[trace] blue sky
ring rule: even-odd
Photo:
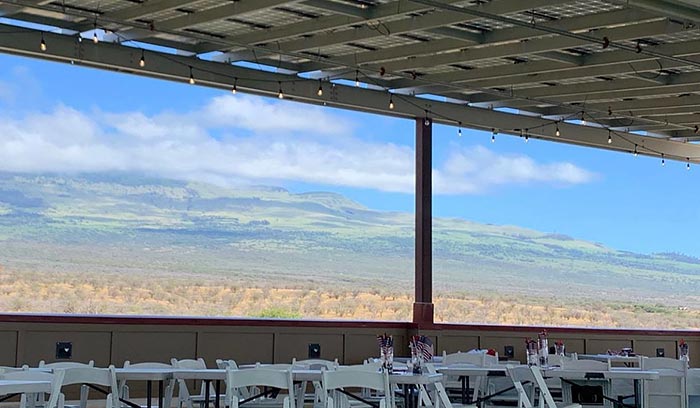
[[[0,56],[0,171],[104,171],[129,170],[229,184],[270,184],[284,186],[293,191],[336,191],[374,209],[413,212],[412,186],[413,121],[312,106],[269,98],[259,98],[200,87],[0,54]],[[460,139],[455,128],[437,125],[434,130],[435,215],[468,219],[479,222],[517,225],[543,231],[562,233],[614,247],[643,253],[671,251],[700,256],[695,234],[700,226],[700,210],[695,204],[700,168],[685,169],[685,163],[668,161],[664,168],[657,159],[547,142],[500,135],[492,145],[489,133],[464,129]]]

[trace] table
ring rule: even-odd
[[[146,368],[129,367],[125,368],[116,368],[115,371],[117,380],[124,380],[147,381],[147,407],[152,408],[152,381],[159,381],[158,407],[160,408],[164,407],[163,402],[163,382],[174,378],[173,374],[176,369],[156,368]],[[120,400],[133,408],[140,408],[140,406],[129,401],[124,400],[120,398]]]
[[[469,364],[455,364],[448,366],[436,367],[436,371],[448,376],[459,376],[461,383],[461,402],[464,406],[468,403],[469,377],[473,376],[480,377],[503,377],[507,376],[507,368],[503,365],[480,366]],[[515,388],[511,387],[492,394],[478,398],[476,402],[477,406],[481,406],[481,403],[510,390]]]
[[[659,372],[650,370],[643,370],[635,368],[613,368],[609,370],[594,371],[588,370],[581,370],[554,368],[543,368],[542,372],[545,377],[559,378],[570,384],[576,380],[580,381],[624,379],[633,380],[634,384],[634,399],[635,397],[634,407],[641,408],[641,402],[640,393],[641,391],[640,382],[650,380],[655,380],[660,378]],[[604,397],[610,399],[609,395]]]
[[[16,380],[15,380],[0,380],[0,395],[4,396],[0,401],[1,402],[17,394],[30,393],[49,393],[52,391],[51,386],[51,382],[47,381]]]

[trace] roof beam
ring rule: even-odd
[[[176,30],[194,26],[208,22],[222,20],[235,15],[239,15],[254,12],[271,8],[287,3],[294,3],[294,1],[286,0],[248,0],[246,1],[239,1],[208,9],[179,17],[174,18],[161,22],[156,22],[154,27],[158,30],[162,29],[166,31]]]
[[[457,52],[446,53],[415,58],[407,58],[403,60],[383,64],[388,71],[397,71],[438,65],[467,64],[471,62],[485,59],[521,56],[589,45],[589,41],[560,36],[552,37],[540,38],[523,38],[516,42],[501,43],[490,47],[464,48]],[[655,21],[608,29],[602,29],[595,32],[595,36],[601,39],[605,37],[614,38],[619,41],[662,34],[669,34],[681,31],[682,26],[666,21]]]
[[[628,7],[633,7],[646,10],[664,15],[673,18],[680,19],[683,21],[692,21],[696,23],[700,22],[700,12],[697,7],[683,4],[682,2],[677,0],[673,1],[663,0],[619,0],[616,2],[623,4]]]
[[[462,62],[474,60],[464,55],[473,50],[466,50],[454,62],[450,57],[454,58],[456,53],[446,53],[450,51],[463,49],[478,42],[479,48],[489,44],[493,45],[523,40],[529,38],[547,36],[552,35],[532,28],[513,27],[485,33],[477,38],[457,38],[463,41],[454,41],[455,37],[430,41],[424,44],[413,44],[376,51],[365,52],[356,54],[352,58],[363,64],[406,58],[410,59],[384,64],[385,68],[389,71],[432,66],[436,64],[426,62],[432,58],[449,58],[445,64]],[[570,30],[589,29],[619,24],[631,21],[645,21],[655,18],[648,13],[626,10],[619,10],[598,15],[569,18],[550,22],[542,24],[554,28]],[[525,9],[531,9],[548,5],[543,3],[532,5],[528,3],[528,7],[524,9],[524,3],[511,5],[511,9],[507,10],[501,5],[502,12],[509,13]],[[304,71],[314,71],[325,67],[322,61],[318,63],[311,63],[304,66]],[[439,14],[449,13],[458,15],[463,22],[475,19],[461,13],[443,12]],[[428,31],[445,35],[445,32],[438,32],[434,29]],[[493,2],[483,6],[484,8],[489,5],[498,3]],[[415,50],[415,46],[423,46]],[[392,34],[397,31],[391,30]]]
[[[631,151],[636,143],[639,153],[657,156],[663,153],[666,158],[682,160],[689,156],[693,162],[700,162],[700,146],[696,145],[624,133],[625,140],[618,138],[611,144],[606,143],[608,134],[605,129],[562,123],[557,124],[563,133],[561,137],[552,136],[555,122],[538,118],[406,96],[395,96],[395,109],[389,109],[387,92],[339,85],[326,85],[334,89],[317,96],[318,81],[174,55],[162,55],[152,51],[148,52],[149,63],[145,68],[138,67],[139,50],[117,44],[106,43],[94,44],[89,41],[83,41],[78,48],[73,37],[50,33],[44,34],[51,47],[45,52],[41,52],[37,46],[38,31],[18,29],[14,26],[0,26],[0,51],[62,62],[74,61],[81,65],[177,81],[186,81],[192,68],[199,85],[228,89],[236,82],[239,90],[261,95],[276,96],[280,80],[287,98],[302,102],[410,118],[420,117],[430,111],[436,123],[467,126],[485,130],[497,127],[504,133],[514,134],[521,128],[529,128],[533,137],[566,143],[589,146],[625,152]],[[18,32],[12,36],[1,35],[3,31]]]
[[[593,104],[586,104],[587,107],[594,110],[605,111],[609,109],[612,113],[619,112],[625,113],[632,112],[638,114],[650,111],[657,113],[668,114],[691,111],[700,106],[700,95],[692,95],[688,94],[684,96],[677,96],[665,98],[641,99],[637,99],[625,101]],[[539,113],[545,116],[556,116],[568,113],[572,110],[566,107],[550,107],[538,110]]]
[[[354,41],[360,41],[386,35],[395,35],[408,32],[413,32],[443,27],[476,19],[461,13],[457,13],[450,11],[439,11],[428,14],[385,23],[379,28],[364,26],[357,29],[339,32],[317,37],[313,37],[290,41],[281,44],[282,48],[289,51],[294,51],[317,48]],[[568,0],[530,0],[526,4],[521,1],[513,0],[486,3],[479,6],[482,11],[490,13],[503,14],[532,9],[539,7],[562,3]],[[482,36],[475,33],[470,39],[465,38],[463,42],[474,43],[481,42]],[[453,1],[445,3],[456,3]],[[386,30],[384,34],[381,29]]]
[[[536,61],[519,64],[512,64],[475,70],[423,76],[421,79],[426,82],[463,83],[467,86],[480,88],[496,86],[501,87],[523,84],[549,82],[575,78],[601,76],[620,74],[631,74],[648,71],[657,71],[661,68],[668,69],[688,65],[677,61],[664,61],[661,66],[653,56],[631,53],[627,51],[610,51],[584,56],[581,66],[573,66],[569,64],[549,61]],[[671,55],[688,57],[700,54],[700,40],[695,40],[647,47],[655,52]],[[415,86],[415,82],[405,79],[393,81],[392,86],[396,90],[410,89]]]
[[[134,20],[148,15],[171,10],[188,5],[192,1],[182,0],[150,0],[134,6],[108,13],[104,16],[114,20]]]

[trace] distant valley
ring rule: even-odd
[[[407,318],[413,281],[413,214],[375,211],[337,194],[324,192],[295,194],[278,187],[225,188],[207,184],[145,177],[131,174],[101,175],[33,175],[0,173],[0,306],[0,311],[36,311],[16,295],[29,288],[47,291],[39,311],[90,313],[173,313],[186,314],[253,315],[275,317]],[[672,252],[649,255],[620,251],[570,237],[511,226],[484,225],[459,219],[434,218],[434,272],[438,306],[453,310],[440,316],[445,320],[494,322],[518,310],[538,315],[514,315],[509,322],[567,324],[623,325],[631,319],[650,324],[677,327],[699,327],[700,259]],[[232,291],[229,309],[216,309],[216,302],[202,309],[183,300],[179,306],[174,299],[142,302],[138,298],[122,299],[129,290],[125,286],[150,288],[161,285],[159,297],[166,298],[165,292],[184,297],[201,296],[222,303],[212,291],[223,282]],[[51,287],[74,292],[87,283],[93,304],[88,310],[76,299],[72,307],[50,295]],[[323,304],[343,298],[356,302],[385,302],[394,309],[372,313],[373,307],[324,310]],[[253,289],[263,291],[257,298],[265,307],[235,308]],[[572,310],[579,314],[570,321],[547,321],[547,316],[563,316]],[[488,317],[495,301],[505,307],[500,315]],[[132,310],[124,304],[144,303]],[[264,303],[278,295],[278,303]],[[296,302],[281,301],[291,296]]]

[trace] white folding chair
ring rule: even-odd
[[[212,401],[216,398],[216,393],[214,388],[210,383],[209,390],[209,401],[206,400],[206,390],[204,381],[203,380],[198,394],[191,394],[187,386],[186,380],[178,379],[178,406],[181,408],[184,403],[187,408],[193,408],[194,403],[199,404],[201,408],[204,408],[206,404]],[[185,369],[207,369],[206,363],[203,358],[193,359],[180,359],[180,360],[173,358],[171,361],[171,365],[176,368]]]
[[[531,408],[535,407],[533,399],[536,390],[538,391],[539,407],[544,408],[581,408],[581,405],[576,403],[556,403],[553,398],[541,374],[539,367],[533,366],[521,366],[508,366],[507,371],[518,393],[518,408]],[[527,382],[531,390],[529,393],[524,389]]]
[[[71,385],[80,384],[84,386],[89,385],[108,387],[103,391],[107,392],[106,399],[106,408],[115,408],[119,407],[119,389],[116,378],[115,366],[111,365],[107,368],[81,367],[58,369],[53,371],[63,371],[63,376],[61,388]],[[56,389],[52,394],[56,391],[59,391],[59,395],[58,408],[65,408],[65,397],[63,393]]]
[[[382,396],[380,400],[380,408],[393,408],[394,404],[393,393],[390,387],[387,373],[364,369],[359,366],[352,368],[342,368],[332,371],[327,370],[322,372],[322,385],[327,408],[350,408],[350,398],[343,392],[347,388],[353,388],[370,389]]]
[[[483,352],[470,352],[464,353],[460,351],[448,355],[445,350],[443,353],[442,364],[446,366],[462,364],[469,364],[482,367],[494,362],[492,358],[488,359],[485,349]],[[485,388],[485,384],[480,376],[470,380],[470,384],[473,391],[472,398],[472,402],[474,402],[482,395],[486,392]],[[448,376],[445,381],[445,388],[451,390],[457,389],[461,390],[462,385],[458,378],[454,376]]]
[[[48,401],[44,401],[43,393],[40,401],[42,407],[49,408],[58,408],[60,389],[63,382],[64,373],[62,369],[55,372],[49,372],[21,369],[17,369],[10,371],[4,371],[0,376],[0,380],[15,380],[38,381],[47,381],[51,382],[51,391]],[[38,396],[34,394],[22,394],[20,398],[20,408],[33,408],[37,407]]]
[[[124,369],[132,368],[133,369],[173,369],[173,365],[160,362],[146,362],[132,363],[128,360],[126,360],[123,365]],[[174,379],[170,379],[165,387],[163,391],[163,407],[157,407],[160,408],[170,408],[171,406],[172,399],[175,383]],[[130,393],[126,378],[122,380],[118,381],[120,399],[121,398],[125,400],[130,400]]]
[[[314,393],[307,397],[306,393],[307,385],[307,381],[302,381],[299,388],[298,393],[297,406],[301,407],[306,400],[310,400],[316,408],[321,408],[324,400],[323,389],[320,381],[313,381]],[[311,370],[335,370],[339,365],[338,359],[333,360],[315,359],[296,360],[295,357],[292,361],[292,367],[301,365]]]
[[[264,390],[269,387],[288,392],[282,398],[281,404],[279,396],[270,397],[268,392],[264,392],[260,394],[252,396],[253,399],[247,402],[245,406],[280,406],[284,408],[295,408],[294,387],[291,370],[285,370],[273,369],[266,367],[258,367],[242,370],[235,370],[230,367],[226,369],[226,398],[230,403],[230,408],[238,408],[239,402],[240,389],[253,387]]]
[[[573,360],[564,359],[560,361],[562,369],[580,371],[584,372],[589,371],[600,372],[609,371],[611,363],[592,360]],[[602,394],[605,396],[612,396],[612,382],[606,378],[594,379],[593,377],[585,380],[586,385],[598,386],[602,388]],[[570,402],[573,400],[572,385],[568,382],[562,380],[562,396],[564,401]],[[611,401],[606,399],[603,401],[604,407],[609,408],[612,406]],[[569,380],[575,382],[580,382],[576,380]]]
[[[40,360],[38,367],[53,370],[58,369],[81,368],[85,368],[94,367],[94,360],[89,360],[87,363],[71,361],[67,362],[66,361],[58,362],[47,363],[43,360]],[[80,389],[80,401],[79,408],[86,408],[89,395],[89,389],[86,385],[82,385]],[[39,404],[45,397],[40,395],[38,399]]]
[[[688,408],[687,380],[688,368],[686,361],[667,358],[643,358],[641,361],[641,369],[657,371],[660,375],[660,379],[645,382],[643,388],[643,406],[647,407],[682,408]]]

